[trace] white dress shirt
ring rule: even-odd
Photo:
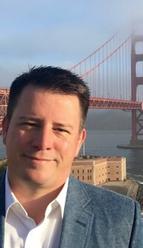
[[[59,246],[61,231],[63,215],[64,215],[64,210],[67,192],[68,182],[68,178],[62,189],[58,196],[48,205],[45,212],[45,216],[42,222],[37,225],[33,219],[29,217],[26,211],[17,199],[14,194],[11,190],[8,181],[8,177],[6,173],[5,187],[6,185],[6,196],[5,200],[6,204],[5,232],[4,245],[5,248],[58,248]]]

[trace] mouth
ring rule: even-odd
[[[57,159],[48,157],[44,158],[46,157],[35,156],[24,154],[23,153],[23,157],[24,157],[33,161],[46,162],[57,161],[55,160]]]

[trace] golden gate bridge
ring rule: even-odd
[[[132,34],[125,38],[121,37],[117,34],[115,34],[108,40],[99,47],[95,51],[85,58],[78,63],[71,67],[70,70],[81,76],[88,84],[90,89],[91,94],[90,103],[90,108],[101,109],[112,109],[127,110],[131,111],[132,115],[131,143],[133,146],[143,144],[143,90],[139,86],[143,84],[143,35],[134,35]],[[9,92],[9,89],[0,89],[0,132],[2,129],[2,120],[6,112],[7,105]]]

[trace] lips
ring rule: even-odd
[[[49,162],[48,161],[50,162],[51,161],[56,161],[56,159],[52,157],[46,157],[36,156],[25,154],[23,154],[24,157],[32,160],[43,161]]]

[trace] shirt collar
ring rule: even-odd
[[[62,189],[58,195],[55,200],[57,201],[61,208],[61,213],[63,219],[65,204],[66,200],[67,192],[69,181],[69,176],[66,180],[66,181]]]
[[[6,189],[5,199],[6,213],[10,207],[11,208],[14,204],[15,206],[15,203],[19,203],[21,205],[20,203],[12,191],[11,192],[10,186],[8,180],[8,170],[6,171],[5,184],[5,191]],[[51,204],[56,203],[54,202],[58,203],[61,209],[61,214],[63,219],[65,205],[67,193],[68,186],[69,180],[69,176],[66,180],[66,181],[62,189],[55,199],[49,204]]]
[[[15,199],[14,195],[11,190],[10,187],[8,180],[8,170],[6,170],[5,183],[5,193],[6,191],[5,195],[5,199],[6,213],[9,207],[10,208],[13,204],[17,202],[16,197]]]

